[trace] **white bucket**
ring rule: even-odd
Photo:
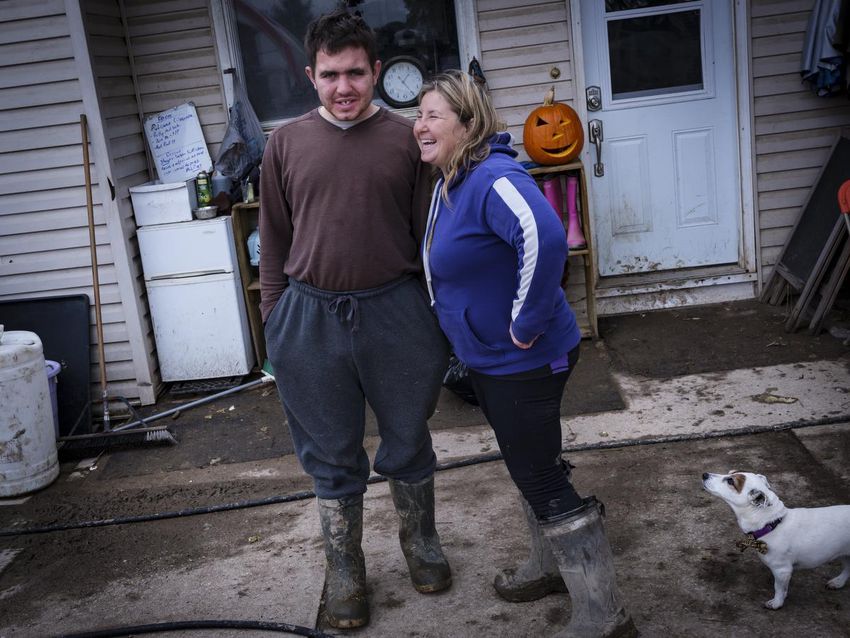
[[[59,472],[51,401],[41,341],[35,333],[24,331],[14,331],[4,332],[0,325],[0,427],[0,497],[16,496],[42,488],[55,480]]]

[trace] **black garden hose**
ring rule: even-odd
[[[55,638],[112,638],[144,634],[177,631],[215,629],[239,629],[261,631],[275,631],[313,638],[333,638],[330,635],[314,629],[287,623],[238,620],[196,620],[194,621],[175,621],[133,626],[119,627],[59,635]]]
[[[224,504],[143,515],[104,519],[71,523],[63,523],[39,527],[0,530],[0,538],[135,523],[177,518],[291,502],[315,498],[315,493],[310,489],[286,495],[279,495]],[[756,426],[747,426],[724,431],[659,436],[620,441],[600,442],[568,446],[562,450],[566,452],[576,452],[702,440],[725,437],[750,435],[850,422],[850,414],[810,420],[797,420],[774,425]],[[501,460],[501,453],[495,452],[437,465],[436,471],[443,471]],[[385,477],[375,476],[369,478],[367,482],[373,484],[386,481]]]

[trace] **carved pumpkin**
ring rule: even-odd
[[[523,144],[528,155],[534,162],[544,165],[556,165],[565,164],[577,157],[582,148],[584,139],[583,127],[577,113],[569,106],[563,103],[554,102],[554,86],[546,95],[543,105],[534,109],[525,121],[523,135]]]

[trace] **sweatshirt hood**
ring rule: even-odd
[[[504,153],[511,157],[515,157],[519,154],[513,147],[514,140],[512,135],[507,132],[500,132],[492,136],[488,141],[490,147],[491,153]]]

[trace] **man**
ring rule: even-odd
[[[434,526],[433,474],[436,462],[426,421],[435,408],[448,358],[448,346],[429,307],[420,278],[419,250],[428,206],[429,180],[411,131],[411,122],[371,103],[380,69],[373,32],[359,16],[337,11],[314,20],[304,38],[310,65],[305,70],[317,92],[322,106],[277,128],[268,140],[262,165],[260,194],[261,304],[268,352],[297,455],[304,469],[314,480],[327,560],[325,610],[329,623],[336,628],[360,627],[369,621],[364,559],[361,548],[363,499],[370,462],[363,447],[366,400],[375,413],[381,439],[373,469],[387,478],[400,521],[399,537],[415,588],[424,594],[450,587],[451,573]]]

